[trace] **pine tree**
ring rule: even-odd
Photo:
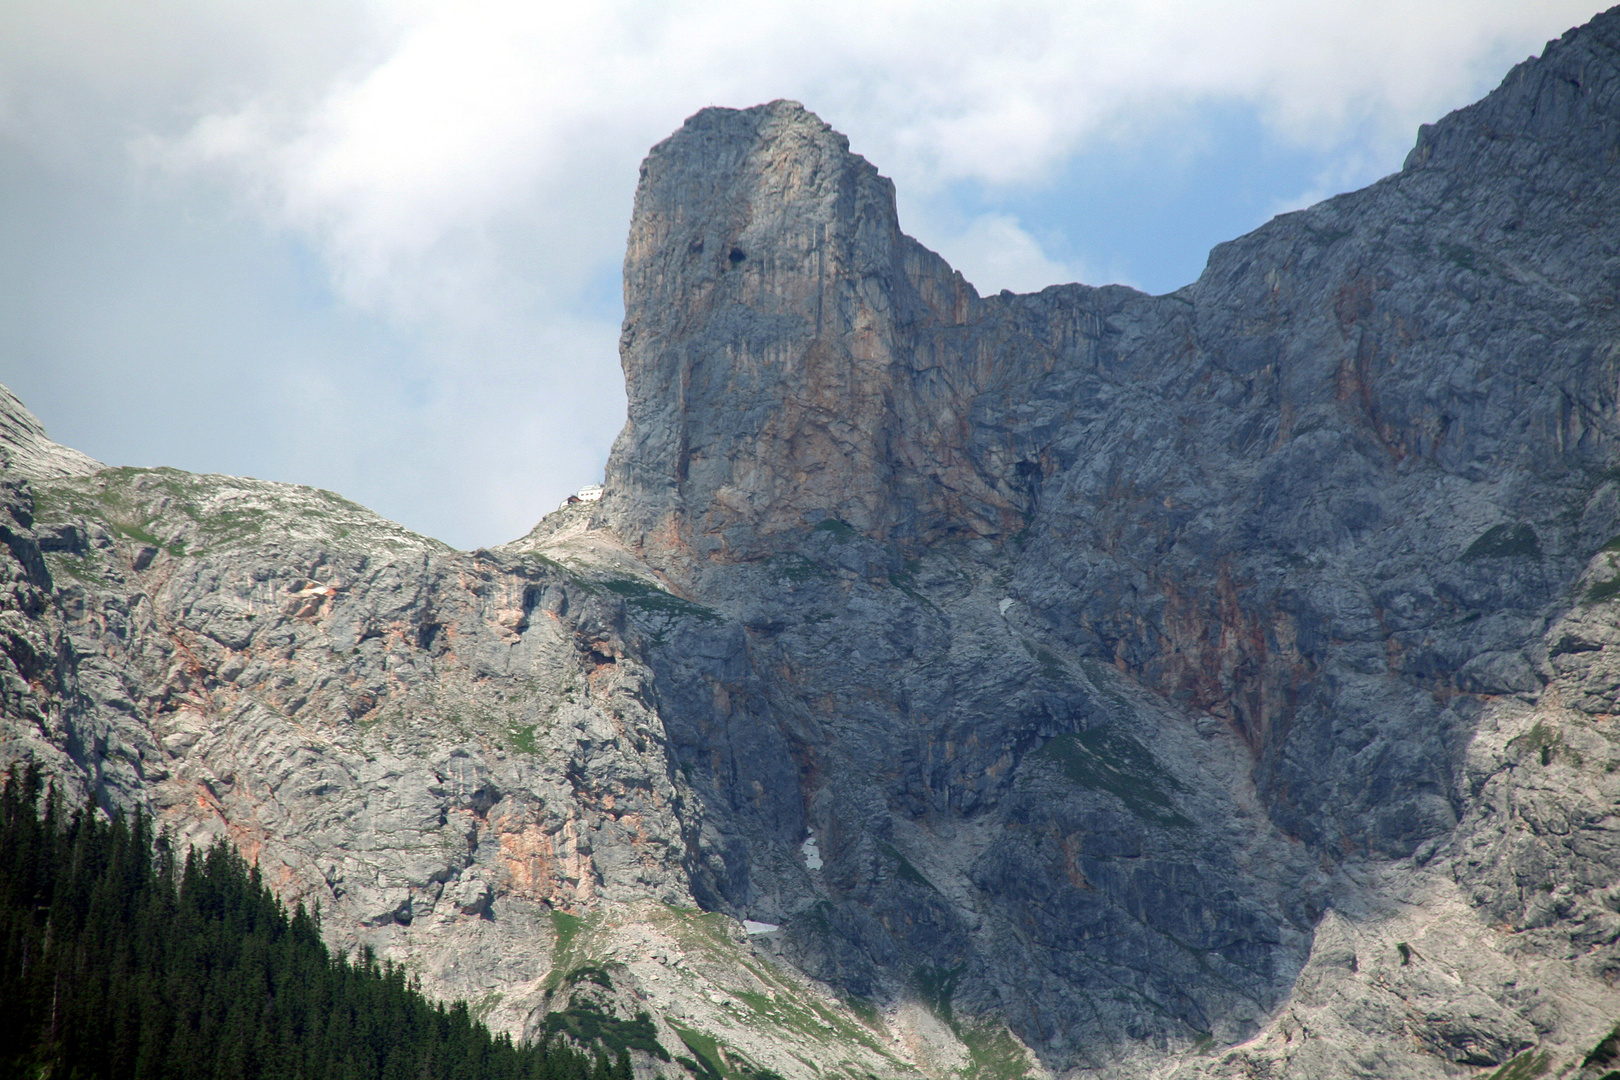
[[[428,1002],[403,969],[364,951],[353,961],[331,955],[320,938],[320,912],[297,905],[290,917],[254,867],[223,842],[181,858],[143,815],[105,819],[93,801],[64,816],[56,790],[43,788],[38,771],[11,769],[0,789],[0,1017],[0,1075],[52,1074],[92,1080],[445,1080],[460,1076],[485,1080],[589,1080],[592,1071],[583,1054],[553,1045],[518,1047],[472,1020],[464,1002],[447,1008]],[[597,1060],[594,1080],[628,1080],[628,1061]]]

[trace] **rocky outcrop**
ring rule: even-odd
[[[1604,472],[1613,454],[1615,265],[1612,58],[1604,20],[1515,71],[1495,96],[1426,130],[1404,174],[1282,219],[1217,250],[1200,282],[1165,298],[1075,285],[985,299],[898,232],[890,186],[816,119],[788,102],[739,113],[709,109],[653,153],[644,169],[627,264],[625,359],[632,414],[611,463],[604,515],[662,559],[692,553],[733,564],[792,549],[806,530],[831,519],[909,555],[951,535],[1021,538],[1018,585],[1051,634],[1128,670],[1166,695],[1230,719],[1263,759],[1273,797],[1313,809],[1290,826],[1311,839],[1402,851],[1451,822],[1444,746],[1411,747],[1399,799],[1352,800],[1359,819],[1322,823],[1319,754],[1341,743],[1312,718],[1354,716],[1337,689],[1365,675],[1428,716],[1431,730],[1447,727],[1424,684],[1475,663],[1456,689],[1505,690],[1486,655],[1513,648],[1617,524]],[[1435,641],[1440,625],[1489,607],[1492,621]]]
[[[1425,129],[1402,174],[1276,221],[1215,251],[1200,281],[1167,297],[1074,285],[984,298],[899,233],[889,185],[814,117],[792,103],[700,113],[647,159],[627,256],[624,355],[631,415],[611,462],[600,514],[691,597],[743,622],[748,663],[728,675],[687,655],[655,659],[677,755],[712,768],[718,788],[765,793],[711,811],[727,865],[693,886],[709,904],[786,920],[813,897],[837,914],[831,945],[802,942],[801,963],[856,988],[882,981],[876,971],[959,970],[958,999],[1004,1017],[1054,1064],[1097,1063],[1096,1044],[1251,1032],[1293,993],[1301,946],[1324,907],[1355,906],[1337,868],[1356,861],[1434,870],[1479,902],[1477,927],[1549,920],[1609,957],[1605,917],[1590,890],[1619,871],[1602,796],[1582,796],[1570,843],[1517,848],[1515,814],[1479,785],[1528,783],[1478,763],[1490,731],[1520,732],[1520,714],[1561,701],[1560,672],[1581,672],[1583,708],[1559,716],[1600,738],[1609,692],[1591,649],[1550,634],[1573,613],[1607,624],[1591,560],[1620,530],[1615,454],[1620,17],[1609,13],[1520,67],[1486,100]],[[1448,1061],[1495,1063],[1547,1033],[1499,999],[1503,1036],[1439,1009],[1405,1034]],[[1178,801],[1220,749],[1176,749],[1162,732],[1199,726],[1242,744],[1247,763],[1223,780],[1231,802],[1202,819]],[[1325,876],[1190,829],[1235,820],[1250,778],[1263,826],[1252,842],[1300,845]],[[782,870],[800,813],[828,863],[809,891]],[[895,867],[937,858],[965,879],[959,891]],[[1556,919],[1534,889],[1566,881],[1582,899]],[[1082,791],[1032,788],[1055,760]],[[1133,685],[1153,691],[1169,714],[1119,704]],[[1460,853],[1472,843],[1505,853],[1503,862]],[[1176,911],[1176,896],[1198,896],[1196,917]]]
[[[645,1078],[693,1062],[807,1078],[810,1068],[792,1054],[810,1044],[850,1076],[916,1076],[912,1058],[823,987],[755,952],[737,921],[697,911],[687,883],[704,828],[704,806],[669,756],[644,647],[668,641],[673,648],[716,617],[671,595],[609,539],[589,538],[571,547],[579,571],[522,551],[456,553],[324,490],[163,469],[101,469],[84,475],[7,470],[0,556],[0,762],[35,761],[70,799],[150,815],[180,842],[230,838],[286,900],[319,905],[327,938],[345,951],[366,946],[407,966],[431,994],[468,1000],[479,1017],[516,1036],[572,1037],[592,1048],[631,1046]],[[44,435],[23,408],[0,397],[0,430]],[[582,518],[578,505],[551,519],[552,527]]]
[[[981,331],[985,306],[958,272],[899,230],[892,183],[848,149],[847,140],[795,103],[780,102],[750,110],[706,109],[653,151],[643,166],[625,262],[626,317],[621,344],[630,398],[629,418],[609,464],[607,507],[615,524],[630,535],[736,561],[774,549],[778,537],[835,517],[874,537],[920,543],[957,533],[999,535],[1015,531],[1028,497],[961,456],[973,429],[967,408],[1007,370],[1027,363]]]
[[[1167,296],[1077,285],[987,298],[899,230],[891,185],[820,120],[793,103],[699,113],[647,158],[629,238],[623,353],[631,408],[599,501],[572,502],[499,551],[452,552],[324,491],[166,470],[103,469],[52,444],[14,398],[0,395],[3,758],[36,760],[73,793],[152,813],[182,837],[231,836],[289,899],[319,900],[335,944],[376,946],[513,1033],[633,1048],[641,1075],[809,1076],[1439,1076],[1515,1062],[1511,1075],[1574,1066],[1620,1015],[1620,752],[1619,596],[1620,11],[1553,42],[1483,101],[1424,129],[1402,173],[1221,245],[1198,282]]]
[[[0,386],[0,467],[8,476],[41,479],[90,474],[104,467],[101,463],[76,450],[61,446],[48,438],[43,427],[9,389]]]
[[[670,778],[638,665],[617,642],[617,607],[555,567],[450,551],[324,491],[166,470],[116,469],[10,487],[16,605],[6,616],[27,615],[31,649],[11,648],[6,756],[41,759],[70,794],[149,813],[184,839],[228,835],[286,897],[322,903],[335,944],[368,943],[420,964],[437,993],[504,1000],[491,1017],[521,1028],[546,965],[552,911],[589,911],[597,902],[635,899],[688,904],[680,780]]]

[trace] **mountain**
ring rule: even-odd
[[[623,357],[630,409],[599,500],[573,501],[503,548],[455,553],[325,491],[166,470],[106,469],[51,444],[17,401],[5,396],[4,758],[36,760],[72,792],[151,811],[183,839],[230,838],[287,900],[321,901],[333,945],[369,944],[504,1031],[634,1045],[638,1076],[1116,1076],[1439,1077],[1507,1066],[1506,1076],[1576,1068],[1620,1016],[1620,415],[1620,8],[1551,43],[1482,101],[1423,128],[1402,172],[1218,246],[1198,281],[1167,296],[1077,285],[986,297],[899,229],[891,183],[794,102],[698,112],[643,164],[626,255]]]

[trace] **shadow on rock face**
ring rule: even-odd
[[[861,993],[909,993],[921,968],[956,971],[956,999],[1004,1016],[1056,1066],[1085,1057],[1062,1033],[1079,1027],[1108,1040],[1244,1038],[1288,997],[1341,860],[1431,858],[1470,813],[1463,759],[1501,696],[1533,703],[1550,677],[1543,637],[1620,523],[1614,473],[1617,309],[1586,268],[1618,258],[1613,230],[1589,226],[1620,215],[1616,161],[1584,134],[1620,123],[1610,41],[1618,17],[1605,16],[1516,70],[1495,94],[1429,128],[1401,175],[1278,220],[1215,250],[1200,281],[1166,297],[1078,285],[986,298],[898,230],[891,185],[818,119],[793,103],[701,112],[648,157],[630,231],[624,352],[631,404],[600,514],[695,599],[734,623],[651,654],[677,756],[708,808],[700,893],[717,906],[782,924],[799,963]],[[1569,200],[1533,199],[1534,178],[1557,175]],[[811,871],[797,855],[811,829],[826,865]]]

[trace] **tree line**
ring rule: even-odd
[[[0,791],[0,1075],[55,1080],[632,1080],[627,1055],[612,1061],[554,1042],[519,1046],[473,1019],[464,1001],[447,1006],[429,1001],[401,968],[364,950],[353,960],[330,952],[322,940],[317,919],[300,904],[290,914],[242,857],[224,841],[180,856],[144,815],[104,817],[92,803],[69,812],[32,767],[22,775],[13,766]]]

